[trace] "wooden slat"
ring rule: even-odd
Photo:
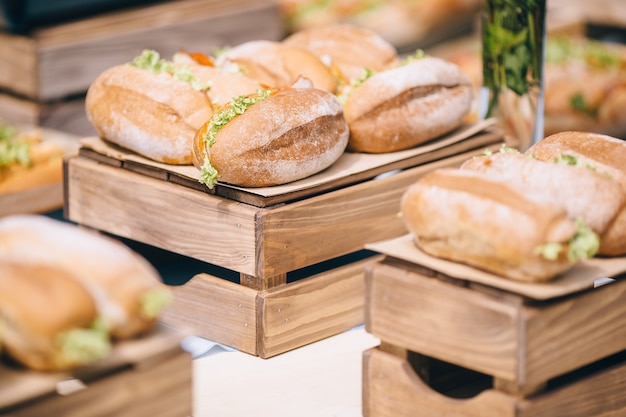
[[[264,358],[270,357],[342,332],[363,323],[364,282],[363,271],[366,265],[379,261],[381,256],[373,256],[363,260],[345,265],[280,287],[276,287],[259,294],[259,342],[258,355]]]
[[[520,381],[531,384],[543,381],[573,370],[618,352],[626,350],[626,279],[622,278],[613,283],[567,298],[559,302],[552,303],[544,307],[528,307],[524,309],[524,319],[525,348]]]
[[[626,350],[626,280],[619,280],[610,284],[549,302],[527,305],[525,298],[506,293],[500,296],[497,291],[480,291],[477,286],[466,287],[416,273],[405,264],[388,261],[368,269],[366,276],[366,326],[372,334],[387,342],[505,380],[497,385],[525,396],[537,390],[547,381],[617,352]]]
[[[195,276],[182,286],[172,287],[175,299],[161,314],[163,322],[176,327],[184,329],[193,334],[224,344],[253,355],[257,354],[257,291],[239,284],[233,283],[218,277],[203,273]]]
[[[57,395],[27,404],[15,410],[11,410],[8,414],[15,417],[47,416],[52,417],[106,417],[115,415],[121,417],[175,417],[192,415],[192,363],[190,355],[186,352],[181,351],[177,355],[166,358],[147,367],[130,368],[109,375],[87,385],[84,389],[65,396]]]
[[[436,392],[423,382],[406,361],[389,353],[384,352],[377,348],[373,348],[364,352],[363,385],[363,417],[412,417],[416,416],[425,417],[484,417],[488,416],[507,417],[520,417],[516,414],[514,398],[493,390],[484,391],[474,398],[468,399],[458,399],[450,398]]]
[[[188,0],[184,1],[171,1],[104,14],[63,24],[55,25],[35,30],[31,36],[11,35],[0,32],[0,87],[40,102],[47,102],[85,92],[94,79],[107,68],[130,61],[144,49],[155,49],[168,58],[181,49],[211,53],[217,48],[235,45],[253,39],[280,40],[282,33],[277,5],[270,1],[254,2],[247,0]]]
[[[438,168],[458,166],[476,152],[462,154],[424,165],[409,169],[388,177],[366,182],[311,198],[280,206],[260,212],[259,220],[263,231],[260,244],[262,250],[257,275],[262,276],[281,271],[288,272],[306,265],[310,265],[362,249],[365,243],[374,242],[405,234],[406,228],[402,219],[398,216],[400,209],[400,199],[406,188],[427,172]]]
[[[45,103],[21,97],[5,92],[0,92],[0,118],[6,122],[19,125],[40,126],[68,133],[82,137],[92,136],[96,134],[95,130],[87,118],[85,111],[84,100],[83,96],[72,97],[67,99],[54,102]],[[1,70],[0,71],[0,77],[2,77]]]
[[[473,292],[463,287],[450,285],[435,278],[428,278],[397,267],[381,264],[368,269],[366,276],[366,311],[365,322],[367,330],[375,336],[389,343],[470,369],[514,381],[518,374],[518,353],[520,345],[518,330],[518,312],[515,307],[495,297]]]
[[[363,417],[406,417],[419,415],[421,417],[483,417],[487,416],[510,417],[552,417],[557,416],[580,417],[589,417],[622,416],[626,411],[626,364],[623,353],[612,364],[598,363],[584,375],[572,374],[567,381],[528,398],[524,398],[508,395],[497,390],[489,388],[468,399],[455,398],[435,391],[419,378],[407,361],[376,348],[364,352],[363,390]]]
[[[108,166],[82,157],[69,159],[67,185],[69,192],[65,206],[69,219],[80,224],[96,229],[165,249],[235,271],[254,275],[256,262],[255,221],[256,211],[251,207],[219,198],[210,198],[205,194],[174,184],[158,180],[125,170]]]

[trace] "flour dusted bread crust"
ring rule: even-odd
[[[511,279],[530,282],[540,282],[549,280],[572,267],[573,263],[561,251],[554,260],[547,260],[537,250],[540,246],[550,243],[566,245],[576,233],[576,226],[563,209],[549,204],[539,203],[529,198],[519,189],[503,181],[499,181],[479,172],[455,169],[440,169],[427,174],[407,189],[401,200],[401,208],[406,226],[414,236],[417,246],[431,255],[467,264]]]
[[[626,190],[616,181],[588,167],[559,164],[549,161],[543,161],[521,153],[501,152],[491,155],[477,156],[465,162],[460,168],[486,173],[489,177],[504,181],[518,187],[522,187],[528,191],[527,195],[534,200],[559,206],[565,209],[569,217],[575,219],[579,218],[596,233],[600,236],[601,242],[598,255],[614,255],[626,253]]]
[[[283,40],[284,44],[307,49],[316,55],[330,67],[336,69],[344,82],[348,82],[361,76],[364,68],[377,72],[396,66],[399,60],[397,51],[393,45],[384,39],[373,30],[348,24],[338,23],[304,29],[294,33]]]
[[[431,57],[424,57],[392,69],[377,73],[368,78],[348,95],[344,103],[344,113],[350,127],[351,133],[348,148],[353,151],[373,153],[383,153],[407,149],[436,138],[459,127],[470,110],[473,95],[471,81],[456,65],[442,59]]]
[[[337,82],[329,68],[314,54],[306,49],[273,41],[261,40],[252,40],[236,46],[219,55],[216,61],[217,67],[226,67],[234,63],[240,67],[244,75],[257,81],[267,88],[271,88],[291,86],[301,77],[310,80],[314,87],[334,93],[337,88]]]
[[[528,149],[525,153],[542,160],[553,160],[564,155],[568,155],[576,158],[579,165],[592,167],[599,172],[605,174],[621,184],[626,189],[626,141],[608,135],[579,131],[565,131],[550,135],[541,140]]]
[[[96,78],[88,90],[85,103],[88,119],[100,136],[115,144],[133,151],[152,160],[169,164],[190,164],[192,159],[191,151],[194,134],[213,113],[213,108],[206,93],[193,88],[190,83],[177,80],[168,73],[155,73],[126,64],[121,64],[107,69]]]
[[[589,132],[573,131],[565,131],[548,136],[529,148],[526,153],[538,159],[550,161],[557,159],[569,158],[569,162],[583,167],[587,167],[617,182],[626,190],[626,141],[606,135]],[[626,253],[626,214],[623,210],[614,220],[612,224],[602,237],[602,254],[614,256]],[[599,210],[599,203],[594,210]],[[619,195],[615,195],[616,200]]]
[[[0,264],[15,264],[33,268],[37,267],[56,268],[75,278],[94,298],[99,314],[105,321],[108,333],[114,338],[124,339],[138,336],[152,329],[156,322],[158,312],[168,298],[168,290],[161,281],[158,273],[149,262],[118,241],[100,234],[43,216],[31,215],[15,215],[6,217],[0,220]]]
[[[217,171],[219,181],[239,186],[256,187],[279,185],[307,177],[323,170],[333,164],[344,152],[348,141],[349,129],[339,102],[331,92],[314,88],[284,88],[270,92],[268,97],[252,105],[218,130],[213,144],[209,146],[206,140],[207,134],[215,127],[215,118],[219,116],[219,112],[197,132],[194,142],[194,165],[202,170],[208,160]]]

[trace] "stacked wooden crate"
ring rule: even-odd
[[[367,270],[366,277],[366,330],[381,340],[381,346],[365,351],[363,379],[363,416],[483,417],[487,416],[510,417],[592,417],[626,415],[626,278],[626,259],[591,259],[553,282],[544,284],[518,283],[425,255],[416,248],[411,235],[370,245],[388,257]]]
[[[12,363],[0,363],[0,416],[22,417],[38,416],[59,417],[75,416],[90,417],[118,416],[123,417],[184,417],[193,415],[192,359],[190,354],[181,349],[182,333],[166,326],[158,326],[155,331],[141,338],[117,343],[110,354],[101,362],[72,371],[56,372],[39,372],[26,370]]]
[[[95,133],[84,113],[84,96],[91,82],[106,68],[129,61],[144,49],[155,49],[167,58],[181,49],[210,53],[216,49],[254,39],[278,40],[283,36],[279,12],[273,1],[227,0],[187,0],[159,2],[148,6],[131,8],[47,27],[35,29],[30,34],[15,34],[0,30],[0,119],[12,123],[47,127],[82,136]]]
[[[400,196],[417,178],[432,169],[455,166],[488,148],[501,146],[500,133],[470,126],[457,133],[412,150],[385,155],[346,153],[330,168],[299,183],[276,187],[249,189],[220,184],[211,190],[197,181],[198,171],[194,166],[175,167],[153,162],[111,146],[98,138],[84,138],[78,157],[67,160],[65,216],[82,225],[190,257],[207,263],[207,270],[174,287],[174,302],[162,315],[166,323],[251,354],[267,358],[344,331],[363,323],[363,268],[378,259],[378,253],[364,250],[364,244],[404,234],[406,230],[398,214]],[[449,142],[456,137],[466,139]]]

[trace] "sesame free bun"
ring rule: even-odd
[[[461,168],[483,172],[493,177],[528,190],[530,198],[556,205],[565,209],[569,217],[573,219],[579,218],[596,233],[600,236],[599,255],[617,255],[626,253],[626,190],[618,182],[607,176],[585,166],[575,166],[545,161],[521,153],[501,152],[495,154],[475,157],[462,164]]]
[[[456,65],[442,59],[431,57],[424,57],[385,71],[374,74],[352,90],[344,101],[344,112],[351,132],[348,150],[371,153],[384,153],[407,149],[436,138],[461,126],[470,109],[473,95],[471,81]]]
[[[303,48],[274,41],[260,40],[252,40],[236,46],[219,55],[216,60],[216,66],[221,67],[236,64],[240,67],[243,74],[255,80],[267,88],[276,88],[290,86],[300,78],[310,79],[314,87],[334,93],[337,88],[337,81],[328,67],[313,53]]]
[[[101,137],[115,144],[155,161],[170,164],[191,164],[192,157],[191,151],[194,134],[213,113],[213,107],[206,92],[200,91],[187,82],[178,80],[168,73],[156,73],[126,64],[122,64],[109,68],[99,75],[89,87],[85,101],[86,113],[90,122]]]
[[[399,60],[397,51],[394,46],[383,38],[373,30],[344,23],[326,25],[313,27],[301,30],[290,35],[283,40],[283,44],[295,46],[309,50],[319,57],[329,66],[338,70],[343,80],[347,82],[360,77],[364,68],[378,72],[397,65]]]
[[[481,172],[456,169],[439,169],[426,174],[406,190],[400,203],[405,224],[414,237],[417,246],[430,255],[466,264],[514,280],[529,282],[545,282],[570,269],[576,263],[566,255],[567,248],[577,232],[577,227],[561,207],[532,200],[523,190],[504,181],[492,178]],[[559,251],[551,260],[544,257],[538,249],[546,245],[558,245]]]
[[[319,172],[333,164],[344,152],[348,142],[349,130],[342,108],[336,96],[325,90],[314,88],[288,87],[268,92],[268,97],[254,104],[235,117],[217,131],[212,145],[208,145],[206,139],[209,132],[213,130],[218,116],[230,109],[228,104],[197,132],[194,142],[194,165],[202,170],[207,161],[218,171],[218,181],[244,187],[258,187],[278,185],[304,178]]]

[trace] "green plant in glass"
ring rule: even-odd
[[[516,148],[526,148],[543,135],[543,111],[542,98],[545,31],[546,0],[484,0],[482,26],[483,88],[489,92],[484,117],[497,117],[504,131],[505,136]]]

